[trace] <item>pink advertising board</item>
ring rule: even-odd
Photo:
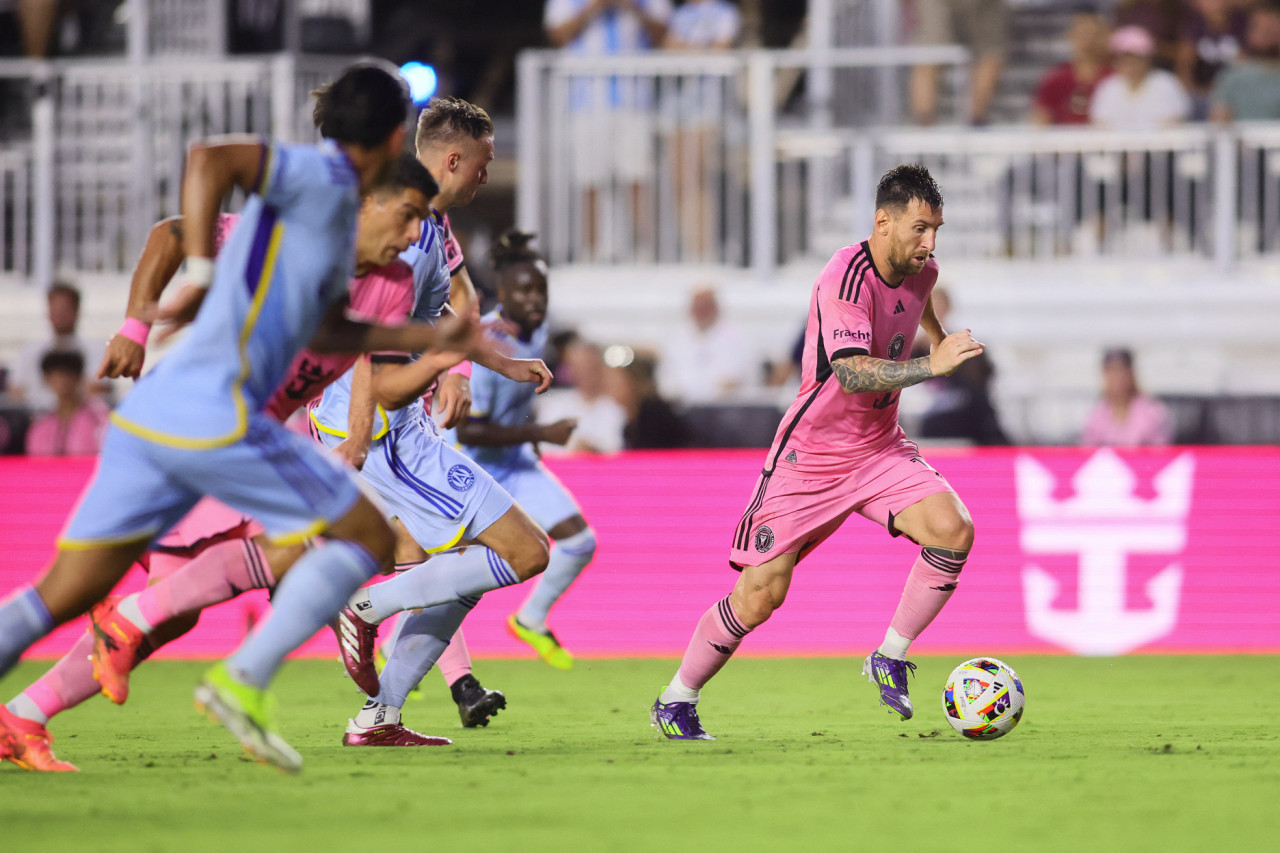
[[[1125,451],[1064,449],[932,450],[925,454],[958,490],[977,524],[977,543],[954,599],[913,649],[961,654],[1031,652],[1112,655],[1134,652],[1280,652],[1280,449],[1276,448],[1179,448]],[[730,588],[736,577],[727,564],[727,545],[764,459],[762,451],[690,451],[555,459],[548,462],[577,497],[600,540],[596,560],[552,614],[552,624],[571,649],[582,656],[676,656],[682,652],[697,617]],[[740,653],[757,655],[862,654],[879,642],[917,549],[856,516],[798,568],[787,602],[768,624],[746,640]],[[0,595],[37,575],[93,466],[93,460],[0,460]],[[228,653],[267,606],[260,593],[209,610],[193,633],[162,651],[168,656],[211,657]],[[464,625],[469,646],[476,656],[523,656],[526,650],[506,635],[502,622],[525,595],[518,587],[489,593]],[[83,627],[79,622],[63,627],[31,650],[34,656],[57,656]],[[303,654],[333,655],[333,639],[324,632],[303,648]],[[122,586],[136,589],[145,579],[136,569]]]

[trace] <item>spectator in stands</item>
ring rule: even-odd
[[[1090,113],[1093,125],[1118,130],[1144,131],[1167,127],[1185,121],[1191,110],[1190,99],[1173,73],[1154,67],[1155,40],[1145,29],[1134,25],[1115,30],[1110,39],[1110,45],[1115,57],[1116,73],[1099,83],[1094,93]]]
[[[1249,19],[1249,15],[1238,0],[1191,0],[1184,19],[1178,53],[1176,70],[1180,80],[1192,98],[1193,105],[1192,120],[1201,121],[1209,117],[1210,92],[1218,75],[1235,61],[1245,43]]]
[[[1175,67],[1186,9],[1185,0],[1120,0],[1114,12],[1114,26],[1119,29],[1134,26],[1144,29],[1153,39],[1152,61],[1159,68],[1171,70]]]
[[[1005,446],[1011,443],[1000,425],[998,416],[990,395],[990,383],[995,371],[988,355],[983,354],[964,363],[950,376],[936,380],[931,400],[921,419],[919,433],[922,438],[963,440],[978,446]]]
[[[588,256],[597,256],[597,222],[600,190],[616,179],[619,185],[628,188],[639,252],[654,245],[654,214],[650,184],[657,129],[650,90],[631,78],[583,74],[570,80],[568,141],[575,182],[583,191],[583,238]],[[647,51],[662,44],[672,12],[671,0],[548,0],[544,9],[544,27],[551,44],[575,56],[606,56]]]
[[[565,353],[565,365],[572,387],[548,392],[538,403],[539,422],[554,422],[568,419],[576,421],[577,425],[568,443],[562,447],[544,444],[539,447],[544,454],[571,452],[594,453],[615,453],[623,449],[623,431],[627,418],[623,408],[609,395],[609,376],[601,348],[594,343],[578,340],[568,346]]]
[[[96,367],[103,353],[103,346],[93,347],[77,335],[81,295],[77,288],[67,282],[57,282],[50,287],[47,295],[48,317],[52,332],[50,337],[28,344],[21,352],[10,379],[10,393],[14,400],[24,404],[34,412],[51,412],[58,404],[56,396],[42,380],[40,366],[45,355],[50,352],[77,352],[85,365]],[[95,385],[93,391],[105,393],[108,389],[107,385]]]
[[[1086,8],[1074,13],[1066,37],[1071,49],[1071,59],[1047,72],[1037,88],[1031,116],[1033,123],[1039,125],[1083,125],[1090,123],[1090,106],[1094,92],[1100,81],[1112,73],[1108,39],[1110,32],[1106,19],[1097,12]]]
[[[657,364],[654,355],[635,353],[629,362],[613,371],[612,377],[615,381],[613,396],[626,412],[627,421],[623,431],[624,444],[627,449],[668,449],[688,446],[690,437],[688,427],[667,401],[659,395],[656,383]]]
[[[1010,41],[1010,11],[1006,0],[915,0],[916,17],[913,44],[921,46],[961,43],[969,49],[973,63],[970,81],[971,97],[969,117],[973,124],[981,125],[988,122],[991,108],[1003,68]],[[914,118],[922,125],[936,122],[940,66],[921,65],[913,69],[910,84],[910,98]]]
[[[722,317],[715,288],[703,285],[692,294],[689,307],[689,322],[673,333],[662,352],[659,373],[660,386],[666,396],[688,405],[708,404],[725,401],[742,387],[754,366],[748,367],[749,353],[735,327]]]
[[[96,455],[100,447],[103,433],[108,423],[110,409],[99,399],[86,393],[84,380],[85,362],[81,354],[75,351],[51,351],[44,356],[40,365],[44,382],[56,401],[56,408],[50,413],[36,419],[29,428],[26,438],[26,453],[32,456],[81,456]]]
[[[1220,75],[1213,93],[1212,117],[1219,121],[1244,120],[1280,120],[1280,1],[1268,0],[1254,8],[1250,15],[1242,61]]]
[[[1166,407],[1156,399],[1140,392],[1135,374],[1133,354],[1128,348],[1112,348],[1104,353],[1102,364],[1102,397],[1089,415],[1082,432],[1081,443],[1086,446],[1163,446],[1171,443],[1173,435],[1172,419]]]
[[[679,94],[664,106],[664,113],[676,128],[669,140],[676,199],[676,210],[682,241],[681,260],[714,261],[711,253],[715,244],[713,206],[714,188],[724,168],[722,154],[723,120],[726,104],[731,102],[734,79],[715,76],[683,78]],[[667,50],[706,52],[726,50],[733,46],[739,35],[741,19],[737,6],[728,0],[687,0],[673,14],[663,45]]]
[[[29,58],[47,58],[53,53],[54,37],[61,16],[60,8],[63,4],[58,0],[17,0],[17,15],[20,28],[23,54]]]

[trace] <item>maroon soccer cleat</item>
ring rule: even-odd
[[[451,745],[452,741],[448,737],[427,736],[407,728],[401,724],[386,724],[364,729],[357,726],[351,720],[344,734],[342,742],[344,746],[384,747],[443,746]]]
[[[349,607],[344,607],[332,625],[337,638],[343,664],[346,671],[362,692],[372,698],[380,692],[380,683],[374,659],[378,628],[363,619]]]

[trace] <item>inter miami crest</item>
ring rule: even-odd
[[[771,529],[767,525],[763,525],[756,530],[754,538],[754,544],[757,551],[761,553],[767,552],[773,547],[774,541],[774,535]]]
[[[888,349],[888,356],[889,360],[897,360],[902,353],[906,342],[906,338],[904,334],[900,332],[891,339]]]
[[[447,473],[447,480],[450,486],[456,491],[463,492],[467,491],[474,485],[475,479],[474,473],[468,467],[458,464],[451,467]]]

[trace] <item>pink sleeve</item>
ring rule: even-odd
[[[817,285],[817,309],[819,313],[819,327],[824,338],[823,345],[830,359],[870,353],[872,338],[871,294],[862,285],[863,271],[858,270],[856,247],[850,247],[834,255],[820,276]]]
[[[215,256],[220,252],[239,217],[239,214],[221,213],[215,223],[214,234],[214,252]]]
[[[472,362],[468,361],[463,361],[451,368],[447,373],[462,375],[469,379],[471,378],[472,372]]]
[[[444,239],[444,248],[450,276],[456,275],[464,266],[465,261],[461,247],[453,234],[447,213],[441,219],[442,230]]]

